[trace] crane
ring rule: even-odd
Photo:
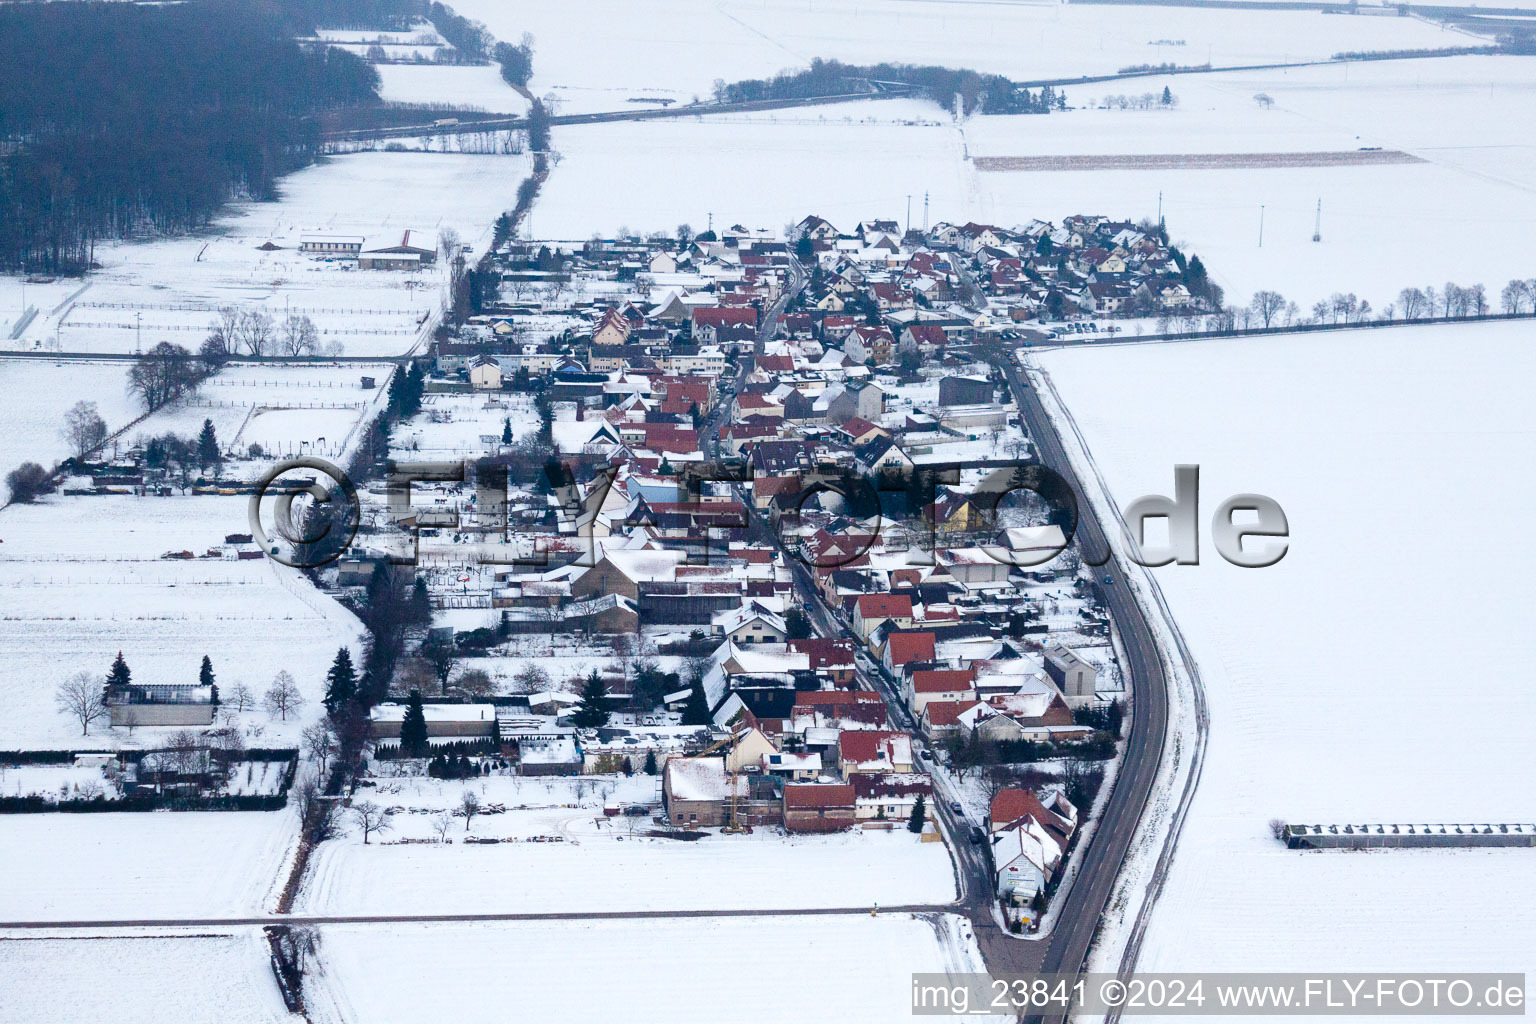
[[[730,803],[726,823],[721,830],[723,834],[748,834],[752,832],[751,826],[742,824],[738,821],[739,767],[731,767],[732,761],[741,737],[748,730],[745,728],[731,729],[730,735],[712,744],[694,756],[703,758],[729,744],[730,750],[725,760],[726,766],[726,774],[730,791]]]

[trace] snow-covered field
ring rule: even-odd
[[[92,1020],[109,1020],[123,1024],[157,1024],[169,1020],[199,1021],[216,1020],[230,1024],[269,1024],[294,1020],[285,1009],[271,969],[266,941],[255,929],[228,935],[147,935],[121,934],[0,940],[0,1021],[9,1024],[69,1024]]]
[[[341,345],[347,355],[397,355],[416,345],[424,318],[439,305],[446,263],[417,272],[356,270],[341,262],[322,262],[297,252],[303,234],[363,235],[367,249],[398,245],[409,229],[413,245],[436,248],[441,230],[452,228],[477,254],[488,244],[493,220],[513,203],[517,186],[528,172],[528,157],[379,151],[336,156],[282,179],[277,202],[232,204],[209,233],[157,241],[97,245],[95,259],[105,267],[87,280],[28,287],[27,303],[40,311],[20,340],[3,342],[3,348],[61,347],[64,351],[131,352],[166,340],[196,350],[220,306],[262,307],[279,322],[289,313],[309,316],[319,329],[322,346]],[[9,312],[20,307],[19,287],[10,281],[0,304]],[[71,302],[64,301],[84,283],[90,285]]]
[[[67,813],[7,815],[3,829],[7,879],[0,891],[0,921],[79,921],[199,918],[253,915],[266,911],[268,898],[280,888],[288,855],[297,838],[297,819],[288,811],[263,812]]]
[[[904,216],[906,197],[913,194],[915,216],[920,215],[924,190],[931,192],[934,219],[958,217],[967,182],[959,135],[950,127],[934,124],[944,116],[935,106],[914,101],[890,100],[783,111],[776,114],[561,127],[555,130],[554,144],[560,155],[533,213],[530,228],[535,237],[581,238],[627,226],[639,231],[670,230],[683,221],[700,231],[713,211],[717,229],[736,223],[777,232],[812,211],[850,229],[861,218]]]
[[[323,929],[320,956],[325,972],[307,992],[316,1021],[403,1022],[436,1019],[481,1022],[508,1018],[562,1022],[665,1021],[686,1024],[723,1021],[801,1022],[807,1019],[883,1023],[909,1016],[913,972],[966,973],[984,969],[967,922],[953,915],[796,917],[400,926],[334,926]]]
[[[224,700],[241,681],[259,698],[279,670],[291,672],[308,704],[285,722],[256,710],[241,715],[249,744],[269,746],[295,742],[305,718],[317,715],[325,671],[339,646],[356,643],[362,628],[352,615],[296,572],[265,559],[237,561],[223,558],[161,559],[166,551],[203,552],[222,545],[226,534],[249,532],[246,498],[206,496],[159,498],[115,497],[53,498],[34,506],[12,506],[0,516],[0,691],[8,711],[0,725],[0,749],[150,743],[156,730],[141,727],[131,736],[97,721],[89,738],[54,706],[54,690],[66,676],[81,670],[105,674],[115,653],[122,651],[138,683],[195,682],[202,656],[211,657]]]
[[[79,400],[93,401],[111,430],[119,429],[142,411],[127,390],[127,365],[116,361],[55,363],[40,359],[0,359],[0,393],[6,397],[0,404],[0,476],[24,461],[35,461],[47,467],[70,454],[69,445],[60,432],[65,412]],[[0,482],[0,499],[9,496]]]
[[[1338,335],[1053,352],[1039,356],[1120,508],[1141,494],[1170,494],[1175,463],[1200,464],[1202,516],[1234,492],[1262,492],[1285,508],[1292,536],[1286,558],[1271,568],[1245,571],[1224,563],[1205,537],[1201,565],[1152,569],[1203,676],[1211,722],[1204,769],[1172,873],[1143,946],[1142,970],[1533,970],[1536,944],[1524,909],[1536,902],[1536,873],[1522,851],[1290,853],[1268,836],[1268,822],[1530,821],[1536,814],[1527,779],[1533,763],[1518,726],[1536,711],[1529,679],[1536,556],[1524,541],[1536,488],[1523,468],[1536,459],[1532,412],[1520,384],[1536,367],[1525,323],[1391,329]]]
[[[519,114],[526,112],[528,102],[503,80],[498,65],[431,65],[385,64],[376,66],[381,78],[381,98],[387,102],[423,103],[478,107],[489,111]]]
[[[1076,110],[1047,117],[974,117],[963,125],[970,156],[1350,151],[1366,146],[1405,151],[1424,162],[1400,165],[1245,169],[1113,170],[1002,172],[971,169],[973,203],[966,212],[978,220],[1008,225],[1036,216],[1054,220],[1069,210],[1155,220],[1160,204],[1173,240],[1198,253],[1233,301],[1243,305],[1259,289],[1277,289],[1306,309],[1333,292],[1355,292],[1380,309],[1407,286],[1484,283],[1493,297],[1510,277],[1531,277],[1536,266],[1519,240],[1536,228],[1536,147],[1509,132],[1509,125],[1528,122],[1536,108],[1530,58],[1466,57],[1108,83],[1068,91],[1073,105],[1100,99],[1106,93],[1157,91],[1167,83],[1180,99],[1177,109],[1144,111]],[[1261,93],[1273,97],[1274,107],[1261,110],[1252,97]],[[1312,243],[1320,200],[1322,241]]]
[[[943,0],[759,0],[721,5],[702,0],[668,0],[640,5],[617,0],[585,0],[557,5],[495,0],[461,0],[455,10],[484,22],[500,39],[516,41],[525,30],[535,36],[533,92],[553,92],[565,112],[624,109],[628,99],[665,96],[681,102],[711,98],[713,81],[769,77],[783,70],[805,68],[815,57],[857,63],[899,62],[943,65],[1009,75],[1022,80],[1112,73],[1126,66],[1163,63],[1232,65],[1325,58],[1338,51],[1475,45],[1484,41],[1411,19],[1336,17],[1307,12],[1206,10],[1021,3],[956,3]]]
[[[386,840],[434,838],[432,813],[457,805],[465,787],[475,790],[483,804],[529,807],[474,818],[468,836],[524,841],[484,845],[468,844],[462,818],[448,832],[455,844],[365,844],[356,829],[317,848],[300,903],[305,912],[332,914],[767,909],[949,903],[956,897],[950,858],[943,843],[922,843],[908,831],[858,831],[827,836],[785,836],[775,829],[759,829],[747,836],[712,835],[692,843],[644,836],[649,819],[603,818],[604,800],[659,801],[656,776],[630,777],[549,780],[494,776],[463,782],[402,779],[358,798],[401,809]],[[622,885],[591,885],[593,878],[623,879]]]

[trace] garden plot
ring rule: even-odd
[[[247,457],[251,444],[259,445],[268,456],[312,454],[340,461],[361,427],[374,416],[385,397],[393,364],[352,363],[305,365],[266,365],[232,364],[199,386],[195,393],[155,412],[129,432],[126,442],[171,433],[195,439],[206,419],[213,423],[221,449],[229,456]],[[371,377],[375,386],[364,389],[361,378]]]
[[[684,103],[712,97],[715,79],[768,78],[784,69],[804,69],[815,57],[864,64],[891,62],[944,65],[1028,79],[1107,74],[1128,66],[1166,63],[1231,65],[1325,58],[1339,51],[1476,45],[1485,41],[1411,19],[1326,16],[1319,13],[1047,4],[962,4],[937,0],[838,0],[808,4],[798,0],[756,0],[724,6],[701,0],[671,0],[639,6],[619,0],[585,0],[558,6],[461,0],[455,10],[484,22],[500,39],[515,40],[526,30],[537,39],[531,88],[538,96],[552,91],[565,112],[625,109],[632,101],[665,98]],[[585,28],[571,33],[572,22]]]
[[[1170,494],[1176,462],[1201,465],[1201,517],[1234,492],[1266,493],[1284,507],[1292,531],[1287,555],[1269,569],[1237,569],[1219,558],[1202,530],[1201,565],[1151,569],[1197,662],[1209,707],[1209,736],[1202,773],[1163,896],[1152,915],[1139,966],[1141,970],[1536,970],[1536,942],[1523,910],[1536,899],[1528,851],[1383,851],[1359,854],[1290,852],[1270,837],[1267,823],[1518,822],[1536,818],[1529,749],[1489,719],[1523,721],[1536,712],[1530,678],[1536,556],[1525,542],[1536,486],[1519,468],[1536,460],[1532,410],[1518,383],[1536,369],[1526,324],[1495,323],[1372,330],[1352,334],[1061,351],[1039,356],[1066,408],[1065,435],[1084,439],[1079,478],[1101,478],[1121,508],[1141,494]],[[1449,638],[1430,628],[1450,593],[1470,596],[1470,614],[1453,614]],[[1427,540],[1452,508],[1470,508],[1453,547]],[[1175,721],[1192,709],[1176,703]]]
[[[564,912],[675,909],[770,909],[949,903],[956,897],[949,853],[943,843],[923,843],[899,824],[891,831],[856,831],[824,836],[788,836],[776,828],[760,828],[745,837],[713,834],[693,843],[647,836],[648,818],[605,818],[601,807],[606,800],[657,801],[658,777],[639,775],[558,780],[569,795],[561,806],[511,807],[548,798],[548,782],[528,794],[515,776],[490,776],[462,782],[382,781],[372,801],[400,808],[387,846],[376,837],[366,846],[356,828],[318,848],[300,903],[306,912],[322,914],[521,912]],[[484,803],[510,809],[450,826],[451,845],[438,844],[431,818],[443,809],[457,805],[467,788]],[[625,878],[622,887],[591,886],[591,878]],[[467,843],[467,837],[512,841]]]
[[[64,1024],[92,1020],[110,1020],[119,1024],[157,1024],[169,1020],[217,1020],[225,1024],[286,1024],[296,1019],[287,1013],[273,975],[267,945],[260,931],[252,929],[229,935],[184,934],[154,935],[129,933],[0,939],[0,1021],[31,1024]]]
[[[70,764],[38,764],[16,765],[0,763],[0,797],[40,797],[51,801],[72,800],[86,800],[99,797],[111,800],[120,799],[121,788],[98,767]]]
[[[439,307],[446,273],[445,261],[417,271],[362,271],[352,261],[315,259],[298,251],[304,234],[362,235],[365,249],[398,245],[410,230],[412,244],[435,249],[442,231],[450,228],[477,254],[488,244],[494,219],[513,204],[518,183],[529,173],[527,157],[383,152],[335,156],[283,178],[274,203],[234,203],[206,234],[147,242],[115,243],[96,247],[96,259],[104,266],[73,301],[41,310],[20,341],[5,346],[29,348],[56,340],[67,351],[130,352],[167,341],[196,350],[221,306],[260,308],[280,323],[288,314],[309,316],[319,330],[322,349],[353,355],[397,355],[417,347],[428,319]]]
[[[985,970],[967,921],[954,915],[818,917],[813,924],[791,918],[758,918],[396,926],[386,929],[339,925],[323,928],[319,954],[324,970],[306,989],[314,1019],[329,1024],[361,1020],[384,1024],[432,1019],[479,1021],[504,1019],[513,1006],[520,1019],[573,1022],[666,1021],[690,1024],[723,1020],[887,1022],[909,1016],[913,972],[968,973]],[[817,951],[843,950],[844,956],[816,956]]]
[[[224,542],[225,535],[249,532],[245,497],[192,496],[167,498],[114,496],[49,500],[36,506],[12,506],[0,518],[0,694],[9,710],[0,726],[0,748],[150,746],[164,729],[111,730],[97,721],[88,737],[54,706],[54,689],[77,670],[103,674],[120,650],[140,683],[195,682],[203,655],[210,656],[227,706],[236,685],[243,682],[259,698],[279,670],[291,672],[308,704],[285,720],[252,710],[237,717],[250,745],[295,744],[304,721],[318,714],[326,669],[339,646],[358,643],[361,627],[352,615],[294,571],[265,559],[236,561]],[[161,558],[171,551],[190,551],[199,557],[182,561]],[[220,557],[202,557],[211,549],[220,549]]]
[[[283,880],[285,864],[297,839],[297,821],[289,811],[251,812],[192,811],[164,813],[49,813],[9,815],[5,820],[7,884],[0,892],[0,921],[26,922],[167,919],[244,916],[262,913]]]
[[[127,390],[127,366],[121,362],[51,361],[14,359],[0,359],[0,392],[6,397],[0,404],[0,477],[23,461],[34,461],[48,467],[71,454],[68,443],[61,433],[65,412],[79,400],[93,401],[111,431],[123,427],[141,412]],[[0,501],[8,496],[0,482]]]
[[[431,394],[424,396],[421,411],[391,435],[391,453],[394,457],[427,460],[450,460],[476,457],[495,452],[502,442],[503,430],[509,420],[514,440],[521,440],[539,427],[537,412],[528,395],[482,394]]]

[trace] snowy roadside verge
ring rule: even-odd
[[[1088,959],[1087,970],[1098,972],[1125,972],[1134,966],[1148,922],[1160,893],[1200,776],[1208,727],[1208,712],[1197,665],[1184,640],[1153,575],[1144,567],[1123,559],[1124,581],[1142,608],[1155,635],[1168,686],[1168,726],[1158,772],[1114,888],[1107,903]],[[1043,407],[1054,422],[1086,493],[1081,497],[1091,503],[1102,524],[1123,523],[1119,509],[1077,426],[1056,391],[1048,372],[1028,353],[1020,353]],[[1106,539],[1114,533],[1106,526]]]

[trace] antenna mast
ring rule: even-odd
[[[1312,238],[1312,242],[1320,242],[1321,199],[1319,198],[1317,204],[1315,227],[1314,234]]]

